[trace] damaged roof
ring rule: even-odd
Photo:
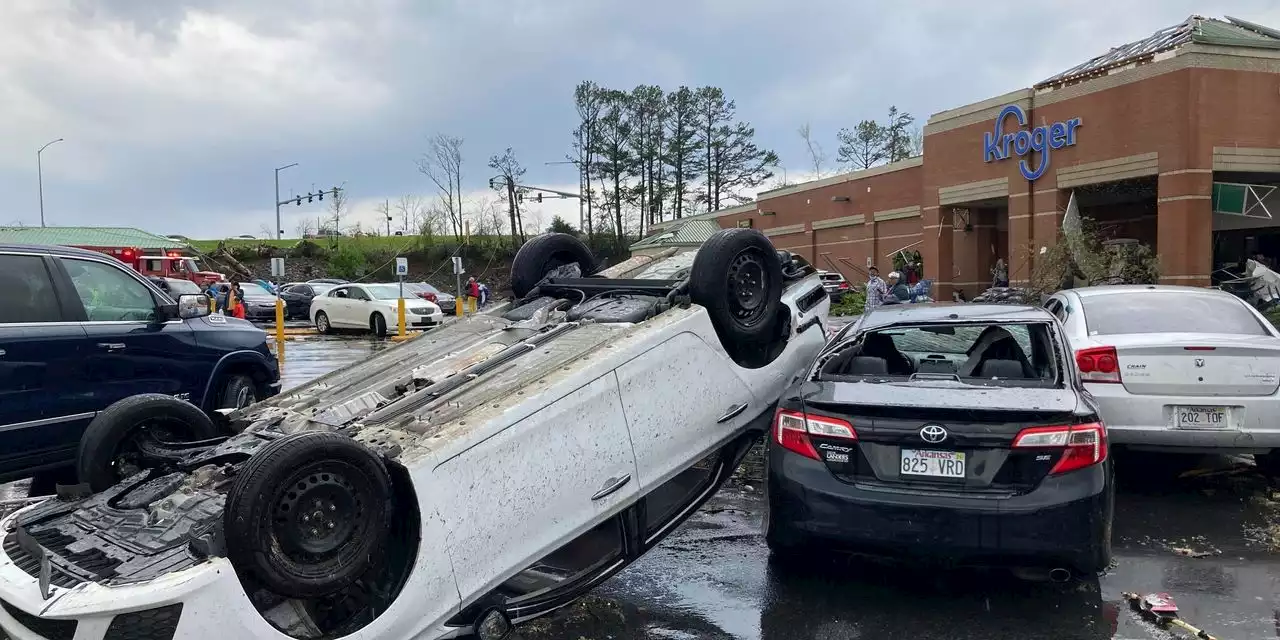
[[[698,247],[722,228],[716,222],[709,220],[695,220],[691,219],[669,227],[660,233],[643,239],[632,245],[631,250],[650,248],[683,247]]]
[[[1159,54],[1169,52],[1189,44],[1201,44],[1249,48],[1280,49],[1280,30],[1228,16],[1223,20],[1194,15],[1183,22],[1160,30],[1141,40],[1113,48],[1110,51],[1038,83],[1036,88],[1067,84],[1107,74],[1111,71],[1122,67],[1150,62]]]

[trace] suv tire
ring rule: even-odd
[[[241,468],[227,497],[223,523],[229,559],[238,570],[248,572],[273,592],[287,597],[308,598],[331,594],[351,584],[372,568],[388,541],[394,504],[390,474],[377,454],[346,436],[329,432],[304,432],[274,440],[258,449]]]
[[[510,274],[512,291],[517,299],[523,299],[553,270],[566,265],[577,263],[584,277],[595,273],[597,265],[591,250],[576,236],[563,233],[546,233],[531,238],[521,246],[513,260]]]
[[[80,441],[76,464],[77,474],[80,482],[89,484],[91,490],[97,492],[110,488],[131,472],[124,465],[133,464],[133,439],[144,429],[153,429],[161,438],[187,442],[212,439],[224,435],[208,415],[191,403],[163,394],[141,394],[118,401],[97,415],[88,426]]]
[[[222,386],[217,408],[222,409],[241,409],[258,401],[256,384],[251,376],[244,374],[231,374]]]
[[[755,229],[735,228],[722,230],[712,235],[700,248],[694,260],[690,275],[689,290],[692,301],[706,308],[723,343],[727,345],[742,343],[766,343],[778,337],[779,310],[783,284],[781,265],[777,252],[764,234]]]

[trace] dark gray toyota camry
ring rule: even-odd
[[[1052,315],[1036,307],[940,303],[892,306],[869,312],[840,331],[780,400],[769,442],[766,539],[775,556],[786,558],[825,547],[878,556],[940,561],[948,564],[1008,566],[1056,580],[1097,573],[1108,566],[1114,496],[1106,432],[1092,399],[1084,390],[1059,325]]]

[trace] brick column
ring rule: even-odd
[[[1069,201],[1071,190],[1050,189],[1035,191],[1033,196],[1032,236],[1037,249],[1042,246],[1053,246],[1057,243],[1063,217]]]
[[[922,234],[921,257],[924,264],[925,277],[934,281],[933,297],[937,300],[951,300],[955,270],[954,263],[954,245],[952,217],[949,207],[927,206],[922,208]]]
[[[1157,208],[1157,250],[1160,259],[1161,283],[1191,286],[1209,286],[1212,267],[1212,171],[1192,169],[1172,171],[1161,174],[1158,179]]]
[[[1031,199],[1026,192],[1011,193],[1008,199],[1008,261],[1009,277],[1011,286],[1019,286],[1029,282],[1031,273],[1032,231],[1032,222]]]

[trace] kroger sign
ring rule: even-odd
[[[1075,145],[1077,129],[1081,126],[1082,120],[1078,118],[1027,129],[1028,120],[1025,112],[1018,105],[1010,105],[1003,108],[995,120],[993,132],[984,134],[983,148],[985,163],[1008,159],[1012,154],[1020,157],[1019,171],[1029,182],[1039,178],[1049,169],[1051,150]],[[1006,133],[1003,126],[1011,116],[1017,121],[1018,131]],[[1034,169],[1028,156],[1032,150],[1040,154],[1039,166]]]

